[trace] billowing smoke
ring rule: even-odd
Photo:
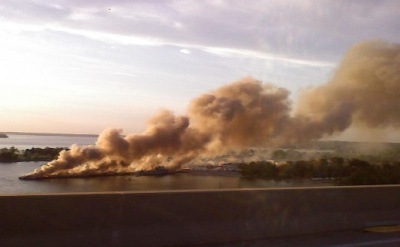
[[[328,131],[332,132],[345,130],[350,124],[375,128],[379,127],[383,128],[388,127],[400,128],[400,45],[381,41],[359,43],[351,48],[348,52],[330,81],[327,83],[318,87],[311,88],[302,94],[298,103],[296,114],[307,117],[315,121],[324,123],[322,131]]]
[[[240,149],[253,146],[260,146],[266,143],[272,136],[276,135],[278,125],[283,124],[289,118],[290,110],[289,92],[285,89],[276,87],[270,84],[264,84],[251,78],[246,78],[222,87],[211,93],[200,96],[192,101],[189,108],[189,115],[192,122],[192,126],[200,132],[208,136],[210,140],[207,144],[207,151],[220,152],[227,149]]]
[[[363,125],[369,127],[400,127],[400,46],[380,41],[374,41],[359,44],[351,48],[329,82],[323,85],[305,90],[300,96],[294,110],[289,99],[289,91],[271,84],[261,82],[249,77],[232,83],[196,98],[190,103],[187,116],[177,116],[169,111],[162,111],[149,120],[147,129],[143,133],[122,136],[120,130],[108,129],[101,133],[95,146],[80,147],[73,145],[69,151],[62,151],[57,159],[27,175],[28,178],[43,178],[61,176],[89,175],[130,172],[151,169],[160,165],[173,169],[197,159],[220,154],[231,151],[238,151],[251,147],[264,147],[273,143],[292,142],[316,139],[341,132],[353,125]]]

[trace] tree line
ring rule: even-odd
[[[63,150],[68,150],[68,148],[56,147],[58,148],[52,148],[48,147],[44,148],[33,148],[22,150],[20,150],[14,147],[10,147],[12,148],[1,148],[0,151],[0,162],[3,163],[17,162],[26,161],[50,161],[58,157],[59,153]]]
[[[400,162],[387,162],[376,164],[371,163],[367,161],[355,158],[346,159],[341,157],[332,157],[330,158],[323,158],[304,160],[275,162],[273,161],[261,161],[238,164],[239,169],[242,176],[248,178],[258,178],[280,180],[305,179],[329,179],[334,181],[339,185],[362,185],[385,184],[400,184]]]

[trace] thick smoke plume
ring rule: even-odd
[[[314,121],[330,122],[325,126],[332,131],[331,132],[344,130],[352,124],[360,126],[374,127],[400,127],[400,45],[387,43],[382,41],[372,41],[358,44],[351,48],[348,52],[333,76],[332,80],[322,86],[311,88],[302,94],[298,103],[296,114],[306,116]]]
[[[220,154],[225,152],[242,150],[251,147],[264,147],[273,143],[292,142],[316,139],[344,131],[350,126],[385,127],[400,127],[400,45],[379,41],[360,43],[350,49],[330,81],[323,85],[305,90],[300,96],[296,108],[292,109],[288,90],[258,81],[250,77],[229,84],[196,98],[190,103],[187,116],[177,116],[169,111],[162,111],[149,120],[147,129],[142,134],[131,134],[123,137],[120,130],[108,129],[101,133],[95,146],[80,147],[73,145],[69,151],[62,151],[57,159],[27,175],[27,178],[38,178],[132,172],[139,170],[148,170],[160,165],[173,169],[197,159]]]

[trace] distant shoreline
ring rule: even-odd
[[[75,134],[57,133],[43,133],[25,132],[1,132],[8,135],[10,134],[13,135],[23,135],[40,136],[63,136],[80,137],[98,137],[98,135],[94,134]]]
[[[27,132],[16,132],[12,131],[10,132],[4,131],[6,132],[0,132],[1,133],[8,135],[20,135],[41,136],[54,136],[75,137],[94,137],[98,138],[99,134],[90,134],[70,133],[72,134],[64,133],[49,133]],[[324,144],[331,145],[345,145],[364,144],[368,144],[372,145],[381,144],[389,144],[400,145],[400,141],[396,142],[387,142],[383,141],[371,142],[353,141],[345,140],[327,140],[321,139],[323,140],[317,140],[311,141],[307,144],[314,143]],[[290,147],[290,149],[297,149],[299,148],[294,147]],[[124,137],[127,135],[122,135],[120,136]],[[284,147],[279,147],[282,148],[286,148]]]

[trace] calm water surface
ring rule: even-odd
[[[217,189],[240,188],[259,188],[282,187],[297,187],[329,185],[307,181],[272,181],[257,179],[246,179],[238,177],[229,177],[201,175],[179,174],[157,177],[141,176],[143,177],[129,176],[121,176],[67,179],[55,179],[31,181],[23,181],[18,179],[19,176],[26,174],[41,166],[45,162],[19,162],[17,163],[0,163],[0,194],[64,193],[71,192],[92,192],[125,191],[173,190],[196,189]],[[67,147],[74,143],[85,145],[95,143],[96,138],[92,137],[69,137],[61,136],[58,138],[54,136],[19,136],[6,141],[1,140],[2,147],[9,147],[13,146],[21,149],[35,147]]]
[[[28,149],[34,147],[42,148],[49,147],[69,147],[73,144],[84,145],[92,145],[96,143],[97,137],[91,136],[59,136],[53,135],[49,136],[43,135],[34,135],[12,134],[7,134],[9,138],[0,138],[0,148],[8,148],[13,146],[19,149]]]

